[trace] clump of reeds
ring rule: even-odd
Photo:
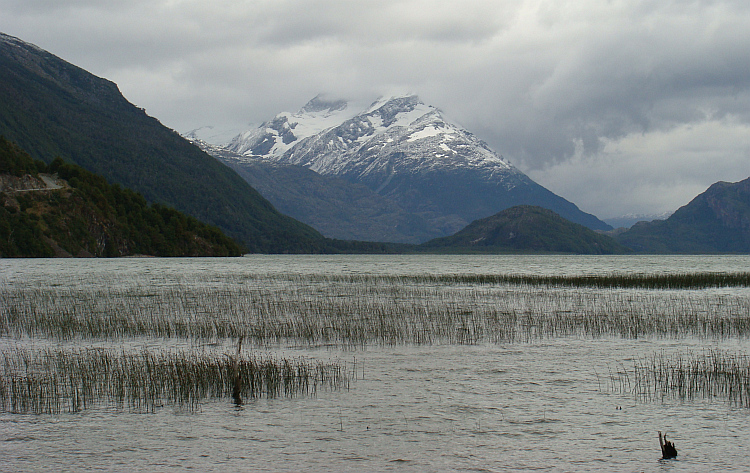
[[[698,353],[691,352],[672,354],[662,352],[656,353],[649,357],[635,360],[632,371],[622,368],[610,374],[611,387],[618,392],[629,392],[643,400],[656,400],[673,399],[686,400],[714,398],[725,399],[733,405],[750,408],[750,356],[744,353],[715,350],[708,350]]]
[[[338,389],[347,387],[352,374],[340,364],[298,359],[278,359],[255,356],[199,353],[194,351],[173,351],[156,353],[147,351],[129,353],[105,349],[89,349],[75,350],[53,349],[38,350],[16,348],[0,351],[0,411],[16,413],[57,413],[67,411],[75,412],[92,406],[105,404],[140,411],[151,411],[168,403],[193,408],[206,399],[241,397],[245,399],[313,394],[319,389]]]

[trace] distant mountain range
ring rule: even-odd
[[[347,102],[316,97],[296,113],[281,113],[259,127],[239,135],[224,147],[210,146],[192,136],[195,143],[236,170],[276,206],[285,212],[315,227],[327,236],[417,243],[436,237],[453,234],[475,219],[486,217],[515,205],[537,205],[551,209],[567,219],[597,230],[609,230],[610,226],[534,182],[468,131],[446,119],[439,110],[423,103],[416,95],[383,98],[364,110],[351,109]],[[316,173],[320,178],[307,172],[308,179],[302,184],[300,167]]]
[[[602,219],[608,224],[611,225],[614,229],[629,228],[639,222],[645,221],[664,220],[670,217],[675,212],[669,211],[659,214],[628,214],[621,216]]]
[[[653,253],[683,253],[692,254],[715,253],[750,253],[750,178],[736,183],[720,182],[714,184],[665,220],[638,223],[617,237],[620,243],[638,252]]]

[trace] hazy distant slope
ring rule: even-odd
[[[49,163],[57,156],[103,176],[109,181],[138,191],[150,201],[166,204],[220,228],[229,235],[245,243],[251,252],[322,252],[327,244],[317,231],[277,211],[238,175],[126,100],[114,83],[97,77],[49,53],[16,38],[0,34],[0,134],[17,143],[35,158]]]
[[[275,206],[280,211],[310,225],[326,236],[333,238],[405,243],[418,243],[440,235],[425,219],[418,215],[406,212],[392,201],[373,192],[363,185],[355,184],[333,176],[322,176],[302,166],[287,165],[263,161],[241,162],[229,160],[225,162]]]

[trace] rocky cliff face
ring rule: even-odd
[[[67,186],[67,182],[57,179],[54,175],[42,174],[37,177],[29,175],[20,176],[15,176],[4,174],[0,174],[0,192],[12,193],[34,191],[44,191],[60,189]]]

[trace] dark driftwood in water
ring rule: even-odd
[[[662,453],[662,459],[669,459],[677,457],[677,451],[672,442],[668,441],[665,433],[662,438],[662,432],[660,431],[658,432],[660,445]]]

